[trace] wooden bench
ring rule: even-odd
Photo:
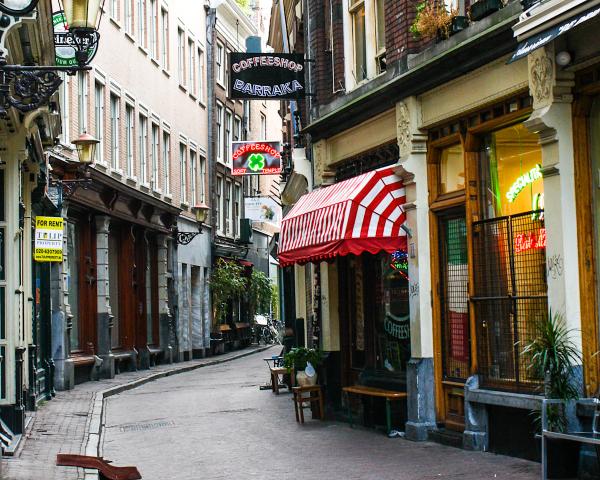
[[[407,398],[407,393],[360,385],[343,387],[343,392],[345,392],[347,397],[347,403],[349,422],[352,429],[353,423],[352,412],[350,407],[349,396],[351,394],[380,398],[384,398],[386,402],[386,431],[389,436],[397,436],[392,434],[391,417],[391,401],[395,401],[405,399]]]
[[[600,446],[600,432],[596,430],[600,425],[600,405],[595,398],[596,407],[593,418],[591,432],[556,432],[548,429],[548,421],[547,406],[554,404],[564,404],[563,400],[549,399],[543,399],[541,409],[542,425],[541,445],[542,465],[542,480],[547,480],[548,471],[547,443],[548,439],[565,440],[583,444],[594,445],[596,448],[597,456]]]
[[[115,373],[120,374],[122,370],[121,363],[128,363],[128,371],[137,371],[137,351],[133,350],[131,351],[112,351],[115,365]]]
[[[142,477],[136,467],[132,466],[119,467],[112,465],[101,457],[97,457],[71,454],[57,454],[56,466],[70,466],[97,470],[100,474],[100,479],[119,480],[140,480]]]
[[[103,362],[101,358],[95,355],[94,345],[88,341],[83,352],[74,354],[71,358],[73,364],[75,368],[80,369],[84,367],[90,367],[89,380],[99,380],[99,370]],[[76,384],[78,379],[76,375]]]

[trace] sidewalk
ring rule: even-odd
[[[41,406],[37,412],[27,413],[33,417],[17,454],[13,457],[2,458],[0,466],[0,480],[72,480],[85,478],[83,469],[55,466],[57,453],[68,453],[97,455],[99,442],[104,398],[157,379],[207,366],[221,363],[262,351],[270,347],[255,346],[217,356],[174,364],[160,365],[147,370],[123,373],[112,379],[86,382],[69,391],[58,392],[55,398]]]

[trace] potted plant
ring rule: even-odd
[[[284,354],[284,359],[283,364],[289,374],[293,368],[296,373],[296,381],[299,386],[315,385],[317,380],[317,375],[314,369],[316,367],[322,362],[323,356],[321,351],[317,349],[302,347],[296,347]],[[310,370],[310,365],[315,374],[310,375],[305,372],[309,366],[308,373],[312,373]]]
[[[425,40],[435,38],[439,41],[449,37],[451,30],[453,18],[458,16],[458,9],[452,9],[448,11],[444,3],[436,0],[426,0],[416,5],[416,16],[414,21],[410,28],[411,32],[415,38],[421,38]]]
[[[472,21],[476,21],[480,20],[489,15],[501,9],[504,5],[503,0],[479,0],[470,5],[469,12],[469,16]]]
[[[581,364],[581,354],[571,338],[573,332],[566,327],[563,315],[550,313],[536,322],[532,340],[525,344],[522,354],[527,358],[533,379],[544,381],[542,388],[545,398],[561,400],[561,404],[549,405],[547,412],[548,426],[550,430],[562,432],[566,431],[568,423],[567,414],[568,404],[579,398],[579,390],[575,381],[575,373],[573,365]],[[578,462],[579,445],[571,442],[555,442],[549,442],[548,468],[552,478],[569,478],[575,476]],[[541,411],[534,411],[536,423],[541,426]]]
[[[455,15],[457,16],[452,17],[449,33],[451,36],[463,30],[468,27],[469,23],[469,18],[466,16]]]

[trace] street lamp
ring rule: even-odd
[[[195,205],[192,209],[195,215],[198,228],[198,232],[180,232],[176,228],[173,233],[175,237],[178,244],[185,245],[189,244],[197,235],[202,234],[202,228],[207,218],[210,207],[202,202]]]
[[[100,141],[84,131],[76,139],[71,142],[76,147],[80,164],[75,174],[76,178],[59,180],[56,183],[61,186],[63,196],[67,198],[72,196],[77,188],[81,187],[85,189],[92,184],[90,173],[87,168],[93,161],[95,157],[96,148]]]
[[[86,166],[92,163],[95,157],[96,147],[100,143],[98,139],[95,138],[91,135],[85,132],[83,132],[79,137],[71,142],[76,147],[80,163],[85,166]]]
[[[104,0],[62,0],[67,26],[68,34],[71,38],[70,46],[74,48],[77,66],[14,65],[8,65],[5,58],[6,50],[4,45],[8,30],[22,21],[18,18],[33,11],[37,5],[39,0],[3,0],[0,4],[0,12],[4,14],[0,19],[0,118],[7,118],[9,107],[13,107],[24,113],[35,110],[48,103],[49,99],[56,91],[62,82],[59,72],[66,72],[71,75],[78,71],[91,69],[87,64],[89,57],[89,52],[99,41],[98,29]]]

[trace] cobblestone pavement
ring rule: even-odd
[[[221,362],[254,351],[255,346],[247,349],[204,359],[168,365],[161,365],[148,370],[123,373],[110,380],[93,381],[78,385],[74,390],[57,393],[56,397],[42,406],[34,414],[24,440],[16,456],[2,458],[0,465],[0,480],[73,480],[83,478],[83,469],[55,466],[56,453],[85,453],[93,400],[95,395],[104,390],[162,374],[173,373],[179,370],[196,368],[210,362]]]
[[[402,439],[389,439],[382,433],[367,429],[351,429],[344,423],[312,421],[309,413],[305,425],[296,424],[291,396],[286,393],[276,396],[269,391],[262,391],[257,387],[267,380],[268,374],[262,358],[276,352],[275,348],[265,353],[160,380],[109,398],[105,408],[106,421],[102,446],[104,456],[121,465],[137,465],[144,480],[185,479],[345,479],[394,479],[406,480],[459,479],[464,480],[499,479],[538,480],[540,468],[539,464],[487,453],[471,452],[430,443],[415,443]]]

